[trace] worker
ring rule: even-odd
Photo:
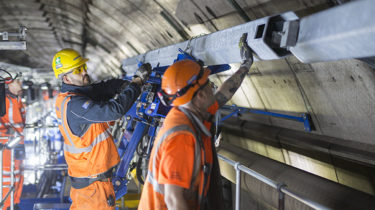
[[[120,159],[107,122],[113,121],[122,117],[131,107],[140,94],[141,87],[147,80],[151,71],[151,64],[144,64],[138,69],[134,78],[129,84],[120,79],[114,79],[92,85],[87,71],[87,67],[86,63],[88,59],[82,57],[77,51],[68,48],[61,50],[55,54],[52,62],[52,66],[56,77],[61,79],[62,85],[60,92],[56,100],[56,114],[59,121],[59,128],[64,139],[64,154],[68,167],[68,172],[72,185],[70,195],[72,202],[70,209],[115,209],[115,196],[111,178],[113,168],[119,163]]]
[[[23,129],[25,125],[25,108],[21,100],[22,92],[22,82],[18,79],[8,77],[5,81],[6,87],[6,95],[5,99],[6,105],[6,114],[0,118],[0,137],[8,137],[8,139],[0,140],[1,143],[4,144],[9,141],[13,140],[16,136],[23,136]],[[22,193],[23,181],[24,178],[22,174],[22,170],[21,165],[24,158],[24,145],[23,140],[17,146],[15,150],[14,171],[14,184],[15,188],[14,195],[14,199],[15,209],[18,209],[18,205],[20,202],[20,198]],[[6,185],[11,186],[11,150],[5,149],[3,152],[3,186]],[[10,195],[5,202],[3,207],[6,209],[10,208],[11,200]],[[9,191],[9,188],[5,187],[7,188],[3,188],[3,200]]]
[[[210,73],[209,69],[192,60],[185,60],[177,61],[166,70],[162,78],[161,91],[157,94],[165,104],[174,106],[167,115],[154,144],[149,161],[148,172],[138,208],[142,210],[163,209],[183,210],[188,209],[223,209],[220,174],[216,151],[213,145],[211,128],[213,117],[217,110],[229,100],[240,86],[244,78],[248,73],[253,61],[252,53],[246,41],[247,33],[240,38],[240,53],[243,61],[239,69],[229,78],[223,84],[215,93],[208,77]]]

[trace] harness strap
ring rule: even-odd
[[[96,181],[106,181],[109,179],[107,178],[112,178],[112,169],[114,168],[111,168],[111,169],[105,172],[98,175],[94,178],[81,178],[73,177],[69,176],[69,177],[71,180],[72,187],[76,189],[80,189],[84,188],[88,186]]]
[[[200,209],[204,209],[202,208],[206,200],[206,196],[204,195],[205,189],[207,185],[209,175],[211,171],[211,164],[207,163],[206,158],[206,153],[202,138],[201,137],[202,132],[206,135],[207,135],[205,131],[199,128],[201,127],[197,124],[197,117],[188,110],[184,108],[180,107],[179,108],[189,119],[192,123],[194,127],[198,134],[197,137],[198,143],[199,141],[200,146],[203,151],[203,169],[204,177],[203,182],[202,191],[199,197]]]

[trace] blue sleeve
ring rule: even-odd
[[[68,104],[67,111],[67,118],[68,124],[70,128],[75,135],[81,136],[82,133],[84,133],[88,125],[94,123],[107,122],[119,119],[121,117],[126,114],[140,94],[140,87],[134,83],[130,83],[119,95],[118,99],[110,99],[106,101],[95,101],[88,97],[79,95],[80,96],[73,96]]]
[[[101,82],[96,84],[92,84],[93,90],[92,88],[92,93],[90,97],[94,99],[95,100],[108,100],[114,96],[116,94],[117,94],[123,84],[128,83],[128,81],[120,79],[112,79],[110,80]]]

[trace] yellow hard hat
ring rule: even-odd
[[[83,58],[82,57],[76,50],[68,48],[64,49],[63,49],[56,53],[54,57],[53,58],[52,65],[56,78],[60,75],[68,72],[86,63],[89,59]]]

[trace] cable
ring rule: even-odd
[[[17,72],[14,78],[11,73],[4,69],[0,68],[0,72],[3,72],[7,74],[8,76],[6,77],[0,76],[0,83],[4,83],[13,81],[18,78],[19,74]]]

